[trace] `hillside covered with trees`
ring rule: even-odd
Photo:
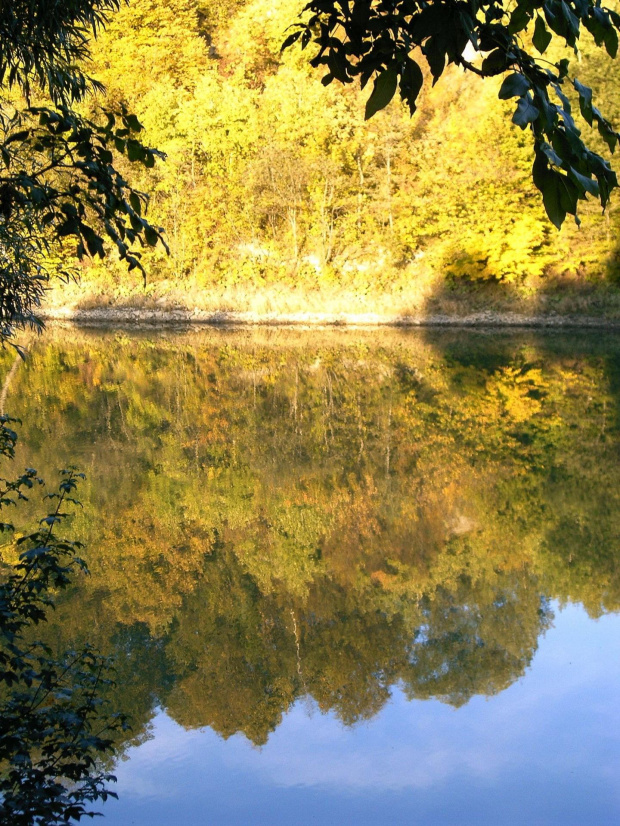
[[[225,738],[239,731],[262,745],[297,699],[307,698],[348,725],[373,717],[398,685],[410,699],[436,698],[458,708],[477,695],[497,695],[525,673],[553,617],[553,603],[580,602],[592,618],[619,609],[620,583],[614,552],[619,534],[617,480],[618,341],[501,340],[384,336],[379,347],[368,337],[279,340],[275,337],[78,335],[28,339],[30,362],[15,339],[16,329],[43,329],[37,311],[51,277],[63,282],[52,302],[268,311],[367,310],[396,314],[483,300],[548,308],[560,283],[575,306],[618,308],[614,211],[585,204],[582,229],[561,225],[587,191],[604,206],[618,181],[610,166],[581,140],[562,90],[568,63],[552,75],[514,41],[531,24],[538,53],[548,50],[546,23],[529,0],[510,11],[491,0],[472,11],[435,3],[435,30],[383,54],[367,74],[375,97],[314,74],[305,55],[280,46],[301,5],[100,0],[18,1],[0,7],[0,251],[0,332],[1,364],[0,456],[27,468],[17,479],[2,479],[0,507],[28,514],[21,524],[0,522],[7,539],[0,549],[0,822],[57,824],[89,814],[83,806],[109,797],[108,755],[144,738],[157,705],[187,728],[209,726]],[[587,2],[558,23],[547,0],[544,19],[576,52],[606,114],[615,115],[615,74],[579,29],[581,24],[614,57],[620,16]],[[422,49],[437,89],[427,80],[413,120],[389,95],[412,88],[414,49]],[[573,84],[580,109],[611,152],[620,138],[592,103],[590,89]],[[38,466],[51,478],[61,452],[88,470],[88,479],[71,465],[43,498],[48,514],[40,518]],[[497,64],[476,31],[506,34]],[[463,54],[465,41],[480,50],[482,85]],[[20,444],[5,403],[26,423]],[[84,541],[91,547],[91,578],[79,554]],[[551,85],[564,108],[548,103]],[[65,523],[77,539],[59,536]]]
[[[320,73],[308,66],[308,55],[295,47],[280,52],[284,37],[302,5],[279,0],[220,3],[215,0],[136,0],[111,18],[110,26],[93,45],[91,73],[107,87],[107,105],[125,104],[145,124],[145,142],[167,153],[167,160],[135,183],[151,193],[150,220],[166,228],[170,257],[159,247],[144,256],[148,284],[110,263],[84,263],[79,287],[60,290],[52,301],[79,304],[134,303],[259,312],[311,310],[368,311],[401,314],[436,306],[450,309],[466,285],[478,285],[467,300],[508,304],[516,299],[538,309],[553,308],[558,279],[574,296],[570,309],[595,308],[601,300],[613,305],[613,286],[620,271],[617,247],[618,219],[614,198],[603,216],[598,202],[583,203],[581,229],[568,220],[559,233],[550,223],[531,179],[531,148],[528,134],[509,122],[514,103],[497,99],[501,76],[484,80],[453,66],[434,88],[427,76],[418,110],[412,118],[403,104],[395,101],[368,121],[363,120],[368,91],[340,84],[322,85]],[[613,121],[620,121],[619,68],[583,33],[579,56],[579,77],[596,89],[598,104]],[[603,140],[580,121],[597,151],[607,155]],[[479,285],[501,284],[495,292]]]

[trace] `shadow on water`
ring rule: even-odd
[[[28,427],[25,453],[44,470],[62,463],[57,446],[81,458],[89,478],[83,514],[71,526],[88,545],[91,576],[65,598],[45,631],[51,641],[67,646],[86,639],[116,658],[119,677],[116,698],[133,718],[136,738],[144,736],[155,708],[161,706],[186,728],[209,726],[225,738],[241,731],[254,743],[263,744],[298,697],[312,697],[322,711],[332,710],[347,726],[375,715],[399,684],[410,698],[436,698],[458,707],[476,695],[496,695],[524,674],[552,617],[551,599],[581,601],[593,616],[620,608],[620,575],[612,552],[620,537],[619,466],[608,458],[617,451],[620,336],[438,331],[304,335],[300,333],[184,334],[155,337],[108,333],[53,334],[39,344],[10,389]]]

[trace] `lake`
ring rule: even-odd
[[[53,484],[59,468],[73,464],[86,473],[75,514],[65,532],[85,542],[90,573],[65,594],[44,630],[47,641],[63,650],[89,641],[115,659],[117,683],[107,699],[131,716],[133,731],[118,743],[114,763],[119,799],[102,806],[108,824],[617,824],[620,815],[620,336],[612,334],[408,330],[190,330],[142,332],[53,328],[31,344],[26,362],[2,354],[4,409],[23,420],[15,467],[34,466]],[[40,498],[31,497],[32,514],[41,510]]]

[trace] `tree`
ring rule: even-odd
[[[59,492],[46,495],[56,501],[56,507],[41,521],[38,529],[15,540],[21,551],[18,563],[10,568],[0,587],[0,822],[24,826],[43,823],[54,826],[92,814],[85,807],[91,802],[117,796],[107,789],[107,783],[115,779],[101,764],[104,755],[112,751],[115,733],[128,731],[125,715],[108,712],[101,693],[114,682],[109,678],[111,663],[87,644],[81,651],[68,650],[59,656],[53,654],[51,647],[33,637],[33,631],[55,605],[55,592],[67,587],[77,569],[86,567],[77,553],[82,544],[57,537],[56,529],[67,515],[63,512],[65,504],[76,501],[73,496],[79,474],[64,470]],[[31,468],[16,480],[0,479],[0,509],[26,499],[25,493],[41,480]],[[13,458],[16,435],[7,425],[11,421],[3,415],[0,419],[0,457]],[[1,522],[0,530],[3,534],[14,531],[13,524]]]
[[[578,202],[589,194],[599,199],[605,209],[611,192],[619,183],[608,162],[587,147],[571,114],[576,96],[582,117],[591,127],[595,125],[612,153],[616,149],[620,136],[592,102],[592,91],[571,74],[569,59],[563,56],[551,61],[543,57],[555,37],[577,55],[584,27],[611,57],[617,56],[620,14],[601,6],[599,0],[517,0],[516,4],[495,0],[358,0],[348,3],[335,0],[310,0],[305,9],[306,16],[285,41],[284,48],[299,40],[304,48],[311,44],[317,48],[310,64],[327,69],[323,81],[327,85],[335,79],[347,84],[357,79],[363,88],[374,77],[373,88],[365,106],[367,119],[386,106],[398,92],[413,114],[424,82],[419,59],[424,56],[435,84],[449,64],[455,64],[484,78],[507,73],[498,94],[501,99],[518,99],[512,121],[522,129],[530,129],[534,147],[533,181],[542,194],[545,208],[550,219],[559,229],[568,212],[577,218]]]
[[[88,255],[104,257],[110,245],[131,269],[143,270],[136,245],[154,245],[163,240],[160,230],[146,220],[147,195],[132,188],[115,165],[115,158],[124,155],[129,161],[152,168],[160,153],[143,145],[138,137],[142,128],[137,118],[122,107],[118,111],[106,110],[100,123],[81,115],[79,107],[88,94],[103,88],[80,68],[89,56],[89,34],[95,35],[107,22],[109,14],[119,8],[121,0],[60,0],[52,6],[44,0],[18,0],[0,5],[0,333],[6,341],[18,325],[42,326],[35,313],[51,275],[70,278],[75,272],[72,260]]]
[[[106,112],[101,124],[78,111],[88,94],[102,88],[79,67],[89,57],[88,32],[96,35],[120,0],[19,0],[0,4],[0,342],[10,341],[16,326],[43,326],[35,314],[50,276],[72,277],[72,254],[104,257],[110,245],[131,269],[142,269],[136,244],[156,245],[162,234],[143,216],[148,198],[130,186],[114,163],[116,155],[152,168],[159,153],[143,145],[137,136],[143,127],[125,108]],[[62,824],[89,814],[86,804],[109,797],[106,784],[114,778],[101,768],[101,757],[113,747],[112,732],[126,729],[123,715],[102,716],[102,689],[111,684],[108,662],[87,645],[82,651],[55,655],[50,647],[32,638],[32,632],[54,606],[54,591],[67,586],[75,569],[85,568],[77,554],[80,544],[63,540],[54,533],[67,502],[75,502],[76,473],[68,470],[56,495],[56,508],[41,521],[38,529],[14,540],[20,559],[0,580],[0,822]],[[25,500],[24,492],[40,481],[32,468],[15,481],[0,479],[0,508]],[[11,420],[0,416],[0,457],[13,458],[16,435],[7,425]],[[0,533],[13,532],[12,524],[1,522]]]

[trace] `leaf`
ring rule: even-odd
[[[127,141],[127,155],[128,159],[132,162],[145,160],[146,153],[144,147],[137,141],[131,139]]]
[[[148,245],[151,246],[156,246],[158,242],[159,238],[158,234],[154,228],[149,225],[147,225],[144,229],[145,238]]]
[[[573,81],[574,89],[578,92],[579,98],[580,110],[583,117],[590,126],[592,126],[593,120],[592,95],[592,91],[590,88],[583,85],[576,79]]]
[[[95,233],[90,227],[83,225],[82,228],[82,235],[87,247],[88,251],[91,256],[99,255],[101,259],[105,255],[102,238]]]
[[[561,167],[563,163],[562,158],[560,158],[553,148],[547,143],[543,143],[541,146],[542,151],[550,162],[551,163],[558,167]]]
[[[507,66],[507,56],[505,50],[498,48],[490,53],[482,62],[481,69],[484,74],[490,76],[500,74],[506,70]]]
[[[571,167],[568,173],[572,181],[581,189],[583,193],[587,192],[598,198],[600,189],[599,188],[598,182],[590,177],[586,177]]]
[[[577,203],[580,196],[580,190],[578,186],[565,175],[557,174],[557,185],[560,197],[560,202],[563,209],[568,213],[576,215],[577,209]]]
[[[553,84],[553,88],[556,94],[560,100],[564,111],[566,114],[570,115],[572,110],[571,103],[563,92],[559,84]]]
[[[542,17],[538,16],[536,20],[532,42],[540,54],[544,54],[552,39],[552,35],[548,30]]]
[[[423,48],[423,52],[429,65],[433,79],[433,85],[435,84],[444,71],[446,63],[446,53],[445,42],[438,35],[433,35],[428,39]]]
[[[126,122],[129,129],[134,132],[139,132],[143,130],[143,126],[142,125],[135,114],[129,114],[127,117]]]
[[[618,141],[618,133],[614,131],[606,121],[601,118],[598,122],[598,130],[600,135],[607,145],[612,153],[614,152]]]
[[[132,208],[138,215],[141,215],[142,205],[140,199],[138,195],[135,191],[131,191],[129,196],[129,200]]]
[[[301,35],[301,30],[298,30],[287,36],[283,43],[279,52],[283,52],[297,41]]]
[[[396,90],[398,78],[397,72],[395,67],[390,67],[382,72],[375,80],[373,90],[366,104],[365,113],[365,119],[368,120],[378,111],[386,107],[392,99]]]
[[[406,102],[412,115],[416,109],[416,103],[418,96],[423,84],[423,75],[419,66],[415,61],[408,57],[400,79],[400,91],[402,99]]]
[[[559,72],[559,79],[561,80],[567,77],[570,64],[570,62],[567,58],[563,58],[558,61],[557,65]]]
[[[618,50],[618,34],[615,28],[611,27],[606,31],[604,41],[606,50],[610,57],[615,58],[617,54]]]
[[[4,143],[5,146],[11,143],[25,140],[30,134],[30,130],[21,130],[17,132],[10,135]]]
[[[552,223],[560,230],[566,216],[566,211],[562,208],[559,190],[555,175],[548,175],[544,183],[543,190],[543,203],[547,214]]]
[[[508,33],[513,34],[519,32],[526,28],[531,18],[531,13],[525,4],[519,4],[514,10],[511,15],[508,27]]]
[[[538,117],[540,113],[538,108],[531,101],[527,95],[519,99],[517,107],[512,119],[513,123],[525,129],[528,124],[534,122]]]
[[[138,216],[134,214],[130,214],[130,221],[132,228],[137,232],[141,232],[143,225],[143,220]]]
[[[507,76],[504,80],[500,88],[498,95],[499,99],[505,100],[514,97],[522,97],[531,87],[530,81],[521,73],[516,72]]]

